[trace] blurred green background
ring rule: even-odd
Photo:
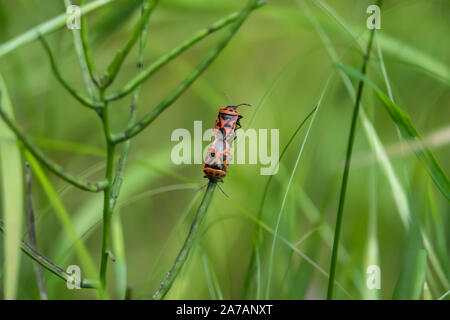
[[[213,126],[218,109],[227,103],[226,93],[237,103],[250,103],[254,107],[241,109],[243,128],[280,129],[280,152],[299,124],[316,105],[329,77],[336,69],[310,18],[314,15],[344,63],[360,69],[363,52],[348,30],[367,46],[366,9],[373,1],[306,1],[311,13],[302,6],[303,1],[272,1],[252,14],[216,61],[189,89],[148,128],[133,140],[115,219],[119,218],[123,230],[127,283],[134,299],[150,298],[170,267],[186,235],[203,191],[197,189],[206,183],[200,165],[173,165],[170,156],[174,144],[170,139],[173,129],[184,128],[193,131],[193,120],[202,120],[204,129]],[[363,95],[362,105],[388,155],[393,171],[386,175],[386,164],[378,162],[362,123],[358,124],[345,206],[337,278],[336,297],[344,299],[391,298],[406,266],[411,266],[418,253],[411,248],[413,241],[398,212],[405,209],[429,241],[427,248],[421,240],[418,246],[427,250],[426,281],[420,282],[420,294],[403,298],[439,298],[449,290],[449,203],[432,182],[424,166],[411,150],[402,150],[395,124],[367,85]],[[324,299],[326,294],[327,278],[318,268],[329,273],[332,240],[353,102],[340,76],[334,74],[313,124],[286,199],[280,222],[279,235],[285,239],[276,242],[268,297],[278,299]],[[367,76],[387,92],[376,47],[379,42],[395,102],[407,113],[446,173],[450,171],[450,52],[449,31],[450,2],[446,0],[384,1],[381,17],[382,28],[375,42]],[[36,40],[0,58],[0,72],[7,85],[17,123],[47,154],[69,170],[92,180],[102,179],[104,170],[104,140],[101,123],[95,113],[81,106],[57,83],[41,44]],[[230,199],[217,190],[202,229],[202,235],[168,296],[172,299],[241,298],[252,247],[256,216],[268,176],[259,175],[260,165],[233,165],[222,186]],[[144,67],[201,29],[243,6],[245,1],[191,0],[162,0],[151,17]],[[103,71],[124,44],[139,16],[140,1],[118,0],[88,14],[89,36],[97,71]],[[102,195],[83,192],[74,188],[47,171],[50,180],[96,263],[100,263]],[[55,209],[38,180],[34,177],[33,194],[39,250],[62,267],[79,263],[70,239],[55,213]],[[138,108],[138,118],[148,112],[186,76],[221,36],[218,31],[189,50],[144,83]],[[66,11],[63,1],[0,0],[0,44]],[[291,144],[270,186],[261,223],[274,230],[291,173],[306,132],[306,125]],[[70,30],[63,28],[46,37],[66,80],[79,90],[85,90]],[[246,298],[265,298],[273,234],[263,228],[259,267]],[[22,253],[18,281],[17,299],[39,299],[32,261]],[[93,290],[68,290],[64,282],[44,270],[49,297],[63,299],[96,298]],[[111,105],[112,127],[116,133],[125,128],[130,100],[125,98]],[[124,284],[115,280],[124,272],[124,261],[109,264],[110,297],[123,297]],[[110,92],[118,89],[136,73],[137,49],[133,48]],[[380,265],[382,288],[375,293],[366,289],[366,267],[372,264]],[[4,265],[8,262],[1,238],[0,293],[3,297]],[[15,197],[2,180],[3,197]],[[316,263],[314,267],[299,255],[301,251]],[[399,182],[401,192],[392,191],[392,180]],[[408,201],[402,206],[397,204],[404,194]],[[340,16],[348,28],[337,22],[336,15]]]

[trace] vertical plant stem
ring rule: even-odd
[[[111,195],[114,166],[114,159],[115,147],[111,139],[111,131],[109,123],[109,107],[107,103],[105,103],[103,111],[103,125],[106,143],[107,147],[106,158],[107,163],[106,168],[105,178],[109,185],[104,190],[103,217],[103,226],[102,249],[101,255],[100,278],[100,282],[101,294],[104,296],[106,289],[107,266],[109,253],[109,243],[112,211],[111,206]],[[101,100],[104,101],[104,93],[101,89],[100,95]]]
[[[88,30],[86,18],[86,14],[81,14],[81,31],[80,29],[81,36],[81,44],[84,54],[84,60],[82,56],[81,58],[85,61],[79,63],[85,64],[88,70],[90,77],[90,81],[88,81],[86,74],[85,78],[85,82],[88,87],[89,92],[92,94],[91,98],[95,100],[94,89],[92,84],[98,85],[98,82],[95,76],[95,72],[92,55],[89,44],[88,37]],[[82,0],[80,2],[80,6],[84,7],[86,1]]]
[[[26,163],[26,187],[27,185],[26,194],[27,216],[29,227],[28,233],[30,244],[33,249],[37,250],[37,239],[35,229],[35,223],[34,212],[32,202],[32,192],[31,194],[32,186],[32,180],[30,167],[29,163]],[[41,266],[37,262],[34,266],[35,271],[41,300],[48,300],[45,282],[44,280]]]
[[[123,180],[123,173],[128,155],[129,150],[130,146],[130,141],[128,140],[123,144],[115,177],[113,183],[111,197],[112,205],[111,203],[112,210],[114,210],[120,191]],[[138,59],[137,66],[137,74],[139,75],[142,71],[143,67],[144,53],[144,49],[145,49],[148,31],[149,20],[148,18],[142,29],[140,34],[139,45]],[[128,123],[127,124],[127,129],[132,127],[134,125],[136,118],[136,111],[139,100],[140,90],[140,86],[137,86],[132,93]],[[142,17],[150,6],[150,0],[143,0],[141,13]]]
[[[207,212],[208,208],[213,196],[213,193],[217,184],[210,181],[207,186],[204,196],[198,209],[195,217],[188,234],[181,249],[178,254],[171,268],[162,282],[159,288],[153,296],[152,299],[157,300],[163,299],[167,293],[170,289],[173,283],[188,257],[189,252],[198,234],[198,229],[204,218]]]
[[[357,120],[360,107],[360,102],[362,95],[364,85],[364,81],[360,80],[358,86],[356,98],[352,117],[350,131],[348,140],[346,156],[340,193],[335,229],[332,252],[327,293],[327,299],[329,300],[333,299],[334,289],[334,285],[336,270],[339,245],[340,235],[343,216],[343,211],[350,167],[355,134]],[[361,70],[361,73],[365,75],[369,59],[373,41],[375,30],[372,28],[366,52],[363,58],[363,62]],[[376,5],[381,6],[382,0],[378,0]]]

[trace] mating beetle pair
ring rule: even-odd
[[[248,104],[241,104],[234,106],[232,105],[221,108],[216,119],[215,128],[215,138],[208,148],[204,164],[203,172],[205,173],[205,177],[212,181],[223,181],[223,178],[227,175],[229,163],[231,160],[231,145],[235,138],[235,131],[241,127],[240,120],[244,117],[239,114],[238,107],[242,105],[251,106]]]

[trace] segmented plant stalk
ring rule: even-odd
[[[0,57],[25,44],[40,38],[50,61],[53,73],[62,86],[78,101],[98,114],[102,122],[106,145],[106,165],[105,180],[98,182],[87,182],[66,171],[58,164],[49,158],[27,137],[19,129],[12,119],[5,114],[0,105],[0,116],[29,152],[42,164],[55,174],[67,182],[80,189],[93,192],[103,191],[103,228],[101,258],[99,277],[100,283],[94,280],[82,280],[82,287],[97,287],[102,298],[107,298],[106,287],[107,265],[110,254],[109,246],[111,215],[119,193],[122,180],[123,169],[129,146],[125,144],[116,173],[114,167],[115,146],[119,143],[126,141],[140,133],[193,84],[196,79],[204,72],[223,50],[252,11],[265,3],[261,0],[250,0],[244,9],[225,18],[208,28],[198,33],[192,38],[165,55],[146,69],[142,71],[143,51],[147,26],[150,15],[158,0],[143,0],[144,8],[141,17],[132,32],[124,47],[112,62],[102,79],[97,79],[89,46],[85,14],[115,0],[97,0],[82,6],[81,10],[83,30],[73,38],[89,97],[84,96],[72,88],[64,79],[58,68],[49,46],[43,36],[63,27],[67,16],[63,14],[47,22],[0,46]],[[196,68],[158,105],[141,120],[135,122],[135,109],[138,98],[138,87],[160,68],[204,38],[230,24],[230,28],[214,48],[207,54]],[[141,34],[138,74],[116,93],[107,95],[105,91],[119,73],[125,59],[138,39]],[[110,107],[108,102],[125,96],[133,92],[129,124],[123,133],[114,135],[110,127]],[[46,269],[66,280],[72,278],[65,271],[40,254],[26,243],[22,243],[22,250]],[[192,236],[205,213],[212,196],[215,184],[210,182],[185,247],[180,256],[181,261],[190,248]],[[171,284],[173,280],[171,276],[177,272],[171,272],[157,296],[163,295],[168,289],[167,284]],[[67,6],[72,2],[66,0]]]

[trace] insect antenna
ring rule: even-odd
[[[218,187],[221,192],[228,198],[230,198],[225,192],[219,184],[217,184]]]
[[[244,106],[250,106],[252,105],[245,103],[243,103],[238,105],[235,107]]]

